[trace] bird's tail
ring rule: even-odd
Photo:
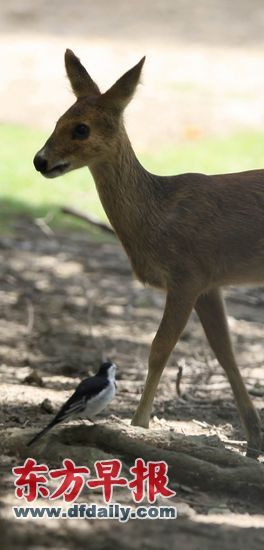
[[[52,421],[42,430],[31,439],[27,444],[27,446],[30,446],[38,440],[43,436],[53,427],[55,423]]]

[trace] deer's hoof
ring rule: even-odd
[[[131,425],[145,428],[149,428],[149,419],[143,418],[135,414],[131,422]]]
[[[246,456],[250,458],[254,458],[257,459],[261,453],[263,449],[264,445],[264,438],[262,432],[260,431],[252,437],[249,438],[247,448]]]

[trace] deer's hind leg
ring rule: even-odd
[[[262,438],[260,420],[257,412],[247,391],[236,362],[230,337],[224,302],[220,289],[213,289],[206,294],[199,297],[196,303],[195,308],[202,324],[210,345],[214,352],[219,362],[224,369],[232,388],[237,404],[241,419],[246,430],[248,445],[247,456],[257,457],[261,448]]]

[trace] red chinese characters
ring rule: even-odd
[[[57,499],[61,497],[67,502],[71,502],[75,501],[81,492],[85,483],[85,475],[90,475],[90,471],[86,466],[76,467],[73,461],[69,459],[65,459],[63,462],[64,469],[55,469],[50,471],[49,474],[52,479],[64,478],[57,490],[50,495],[50,499]]]
[[[14,475],[18,476],[18,478],[15,482],[16,490],[16,496],[19,498],[25,498],[29,502],[33,502],[39,496],[44,497],[48,497],[50,493],[49,489],[45,485],[49,482],[46,476],[41,474],[49,472],[48,468],[46,464],[37,465],[36,460],[31,458],[29,458],[25,461],[23,466],[15,467],[12,470]]]
[[[92,488],[102,487],[105,502],[110,502],[112,498],[113,486],[125,486],[129,483],[126,478],[119,477],[120,472],[122,467],[121,461],[117,459],[106,461],[99,461],[95,462],[95,468],[97,475],[97,479],[89,480],[87,482],[87,487]]]
[[[143,459],[137,458],[134,466],[130,468],[130,473],[134,474],[134,479],[131,480],[128,485],[132,492],[133,499],[137,503],[141,502],[146,496],[149,503],[154,503],[159,495],[168,498],[175,496],[176,493],[167,487],[168,481],[167,470],[169,469],[165,461],[154,462],[149,462],[145,463]]]
[[[47,465],[43,464],[38,465],[35,459],[28,458],[22,466],[12,468],[13,474],[19,478],[15,480],[16,494],[17,498],[23,498],[30,503],[40,497],[55,500],[61,498],[68,503],[74,502],[79,496],[85,486],[92,490],[101,487],[104,500],[107,504],[112,501],[114,487],[126,487],[130,490],[135,503],[142,502],[145,498],[150,503],[154,503],[158,496],[169,498],[173,497],[176,493],[168,487],[167,463],[163,461],[147,462],[140,458],[136,458],[134,466],[129,469],[131,476],[130,480],[121,476],[122,464],[119,459],[97,461],[94,465],[96,477],[92,479],[87,479],[90,475],[90,469],[85,466],[76,466],[73,460],[66,458],[63,462],[63,468],[49,470]],[[53,492],[47,487],[49,480],[55,481],[59,479],[59,485]]]

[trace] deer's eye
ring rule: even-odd
[[[85,124],[79,124],[74,127],[72,135],[73,139],[78,139],[82,140],[87,139],[90,133],[90,127]]]

